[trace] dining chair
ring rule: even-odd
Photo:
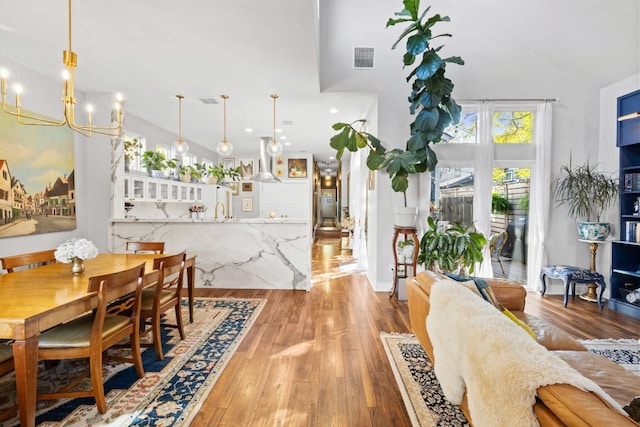
[[[504,269],[501,260],[500,255],[502,250],[506,243],[508,238],[508,234],[506,230],[501,232],[497,233],[491,235],[489,241],[489,247],[491,260],[497,260],[499,264],[503,275],[504,273]]]
[[[89,278],[88,295],[91,300],[92,312],[43,332],[39,337],[38,360],[59,360],[85,358],[89,358],[89,370],[57,391],[50,393],[41,393],[37,395],[37,400],[47,400],[65,398],[94,397],[99,413],[106,413],[106,407],[102,374],[103,356],[108,358],[107,351],[129,336],[127,347],[131,347],[131,358],[111,356],[110,359],[134,364],[139,378],[144,376],[140,347],[140,328],[139,319],[144,263],[131,269]],[[92,390],[72,390],[75,386],[88,375],[91,377]]]
[[[4,375],[14,370],[14,365],[12,347],[10,344],[0,344],[0,376]],[[4,421],[15,416],[18,410],[17,404],[0,412],[0,421]]]
[[[55,253],[55,249],[41,251],[28,253],[3,257],[0,260],[3,269],[7,270],[8,273],[13,273],[15,268],[23,267],[38,266],[56,262]]]
[[[132,241],[128,241],[126,244],[125,249],[132,252],[137,253],[150,253],[163,254],[164,252],[165,242],[154,242],[140,241],[136,242]]]
[[[160,332],[161,326],[166,327],[177,328],[181,339],[185,338],[183,327],[181,308],[181,293],[185,266],[186,252],[154,259],[153,269],[158,270],[158,279],[155,285],[149,286],[142,290],[141,309],[141,337],[152,332],[152,343],[142,343],[141,346],[154,347],[159,360],[163,359],[162,341]],[[161,323],[163,313],[171,309],[175,309],[176,324]]]

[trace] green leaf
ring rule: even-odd
[[[350,127],[344,127],[339,133],[330,138],[330,144],[331,147],[337,150],[343,149],[347,146],[348,142]]]
[[[427,91],[425,91],[420,97],[420,103],[426,108],[431,108],[435,107],[440,103],[442,99],[442,95],[435,93]]]
[[[436,127],[438,123],[439,119],[439,112],[437,108],[423,108],[417,116],[415,122],[415,130],[425,131],[425,132]]]
[[[461,57],[457,56],[453,56],[455,57],[451,57],[444,59],[444,62],[454,63],[460,65],[464,65],[464,61]]]
[[[363,148],[367,146],[367,138],[366,134],[358,132],[356,132],[355,135],[356,144],[358,148]]]
[[[408,38],[406,48],[408,53],[415,55],[420,55],[428,49],[430,37],[431,36],[430,32],[416,34]]]
[[[393,177],[392,182],[392,187],[393,191],[397,192],[401,192],[401,193],[406,191],[408,187],[408,180],[406,176],[403,176],[397,175]]]
[[[435,53],[430,51],[424,54],[422,62],[416,69],[416,77],[422,80],[427,80],[436,73],[440,67],[442,63],[442,59]]]
[[[421,0],[403,0],[404,10],[408,11],[410,13],[411,17],[414,21],[418,19],[418,12],[420,1]]]
[[[344,128],[345,127],[349,127],[350,125],[346,123],[343,123],[339,122],[334,124],[333,123],[332,128],[335,130],[340,130]]]
[[[385,161],[385,160],[384,156],[379,155],[372,151],[368,155],[366,163],[368,168],[371,170],[379,170],[382,166]]]
[[[349,135],[347,142],[346,148],[350,151],[352,152],[356,152],[358,148],[356,136],[357,132],[351,132]]]

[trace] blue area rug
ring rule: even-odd
[[[259,314],[266,301],[262,299],[196,298],[195,303],[194,323],[188,323],[187,301],[183,301],[183,315],[186,338],[182,341],[176,329],[162,329],[165,334],[165,359],[157,361],[153,348],[143,349],[145,376],[139,379],[132,365],[113,362],[104,364],[105,391],[108,411],[104,414],[98,413],[93,398],[88,398],[38,402],[36,423],[40,426],[175,426],[188,425]],[[54,390],[68,378],[85,370],[88,365],[83,361],[64,361],[56,367],[45,371],[42,363],[38,377],[38,390]],[[13,375],[6,375],[0,381],[0,410],[15,403],[15,380]],[[17,418],[2,425],[19,425]],[[167,316],[167,323],[174,323],[173,313]],[[86,382],[79,387],[87,387]]]

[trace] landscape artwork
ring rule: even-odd
[[[76,199],[75,195],[73,131],[66,126],[28,126],[19,124],[14,116],[1,112],[0,117],[0,237],[9,237],[72,230],[76,228]]]

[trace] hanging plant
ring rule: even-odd
[[[403,57],[404,67],[415,66],[405,80],[411,84],[412,89],[408,99],[410,104],[409,111],[416,118],[410,125],[410,137],[404,150],[397,149],[387,150],[377,137],[354,127],[362,125],[364,119],[349,123],[335,123],[332,128],[339,132],[331,138],[330,146],[337,151],[336,157],[339,161],[346,150],[354,152],[368,147],[369,151],[366,163],[370,170],[386,170],[391,179],[393,191],[406,193],[409,175],[434,170],[437,164],[437,157],[430,144],[440,142],[444,131],[448,126],[459,122],[461,109],[451,96],[455,84],[445,76],[446,67],[448,63],[463,65],[464,61],[458,56],[443,58],[439,54],[443,46],[433,47],[430,42],[439,37],[451,37],[451,33],[434,35],[432,31],[435,24],[450,21],[449,17],[438,15],[426,16],[431,7],[419,14],[420,0],[403,0],[404,9],[388,20],[387,27],[405,23],[409,23],[392,47],[394,50],[401,41],[406,39],[406,51]]]

